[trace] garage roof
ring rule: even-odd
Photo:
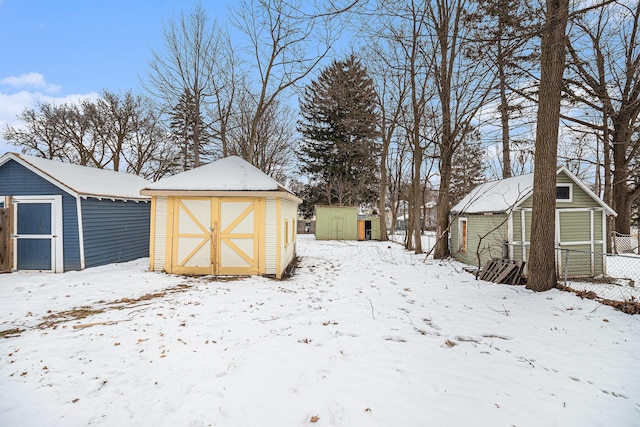
[[[140,190],[149,185],[148,181],[141,177],[132,174],[72,164],[23,154],[7,153],[0,158],[0,166],[11,160],[15,161],[73,196],[114,199],[133,200],[146,200],[150,197],[140,195]]]
[[[148,186],[147,189],[154,190],[199,191],[267,191],[284,190],[283,186],[263,172],[248,162],[237,156],[230,156],[205,165],[162,179]]]

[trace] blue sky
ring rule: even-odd
[[[0,128],[4,129],[7,123],[16,124],[15,116],[40,101],[66,102],[85,97],[95,97],[103,88],[120,93],[129,89],[139,93],[139,76],[144,76],[152,49],[163,49],[162,25],[177,16],[182,10],[191,11],[195,1],[160,0],[0,0],[0,110]],[[203,1],[209,12],[209,17],[223,23],[226,19],[227,1]],[[17,149],[6,145],[0,138],[0,154]]]

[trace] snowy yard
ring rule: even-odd
[[[19,336],[0,339],[0,426],[375,426],[489,425],[494,426],[638,426],[640,422],[640,316],[626,315],[610,307],[557,290],[536,294],[526,289],[477,281],[456,263],[422,262],[422,257],[410,255],[395,243],[317,242],[312,237],[300,236],[297,243],[301,263],[294,277],[283,282],[259,277],[228,281],[172,276],[147,271],[148,259],[58,275],[17,273],[0,276],[0,330],[25,329]]]

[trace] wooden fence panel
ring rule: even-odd
[[[0,272],[9,272],[11,269],[11,251],[10,208],[0,208]]]

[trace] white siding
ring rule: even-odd
[[[154,237],[154,241],[153,243],[154,247],[153,270],[156,271],[161,271],[164,269],[166,249],[166,236],[167,214],[167,210],[168,204],[167,197],[161,197],[156,197],[154,216],[155,214]]]
[[[273,275],[277,274],[277,235],[276,230],[277,230],[276,205],[276,199],[273,197],[266,198],[265,211],[265,242],[264,246],[265,250],[265,274],[269,275]]]
[[[291,201],[282,199],[281,204],[281,245],[280,272],[284,272],[286,268],[295,257],[295,248],[296,244],[295,239],[295,220],[297,217],[297,204]],[[285,243],[285,234],[288,234],[289,241]],[[285,232],[285,224],[288,224],[288,233]]]

